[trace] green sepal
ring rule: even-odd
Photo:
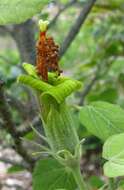
[[[76,147],[79,142],[78,135],[77,135],[73,120],[67,106],[65,102],[64,102],[60,104],[54,102],[54,105],[52,102],[49,107],[49,111],[46,115],[45,122],[46,127],[45,128],[45,132],[49,140],[51,148],[52,148],[54,152],[65,149],[71,151],[69,152],[74,153]],[[43,116],[44,109],[42,110],[42,114]],[[47,110],[48,112],[48,109]]]

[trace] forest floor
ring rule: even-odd
[[[31,185],[32,187],[32,183],[31,174],[27,171],[12,172],[8,172],[8,168],[9,170],[12,166],[11,164],[5,163],[0,161],[0,190],[32,190]],[[20,160],[19,156],[17,156],[15,152],[11,149],[8,148],[4,149],[0,148],[0,157],[8,158],[13,161],[15,160],[18,161]]]

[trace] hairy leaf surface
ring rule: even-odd
[[[36,165],[33,176],[33,190],[48,190],[63,189],[72,190],[76,189],[76,185],[72,175],[70,171],[66,168],[64,167],[55,160],[53,159],[47,159],[49,158],[42,160],[38,161],[38,163]]]
[[[81,122],[87,129],[89,131],[96,136],[103,140],[105,140],[112,135],[124,132],[124,110],[122,109],[117,105],[112,104],[105,102],[97,101],[99,102],[94,102],[91,104],[87,106],[84,106],[80,111],[79,117]]]

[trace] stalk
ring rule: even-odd
[[[113,178],[109,178],[109,190],[116,190],[115,183]]]
[[[80,166],[75,166],[77,167],[71,168],[71,169],[73,176],[78,186],[79,190],[88,190],[88,189],[82,175],[80,170]]]
[[[65,77],[59,76],[61,72],[58,65],[58,46],[54,42],[53,38],[46,36],[46,33],[48,22],[40,21],[39,24],[40,28],[40,32],[39,39],[37,45],[37,58],[36,63],[37,61],[36,67],[34,67],[29,64],[24,64],[24,69],[27,71],[28,75],[21,75],[18,79],[18,81],[31,87],[36,91],[40,106],[42,107],[41,111],[41,115],[46,136],[48,143],[49,144],[52,152],[54,157],[63,165],[70,168],[79,189],[80,190],[88,190],[86,185],[81,174],[80,167],[80,158],[81,150],[79,138],[74,125],[73,119],[66,103],[66,98],[72,93],[81,87],[81,83],[79,81],[75,80]],[[50,70],[50,73],[47,72]]]

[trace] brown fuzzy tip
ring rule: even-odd
[[[48,72],[54,72],[58,73],[59,76],[62,71],[59,68],[58,62],[59,58],[59,46],[55,44],[55,43],[52,37],[48,37],[46,36],[46,32],[40,32],[39,39],[36,46],[37,51],[36,62],[36,67],[38,75],[41,76],[44,81],[48,81]]]

